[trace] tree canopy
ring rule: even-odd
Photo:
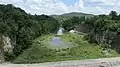
[[[13,42],[12,46],[14,46],[13,52],[12,56],[11,54],[6,54],[5,58],[7,59],[5,60],[10,60],[13,59],[19,55],[24,49],[28,48],[31,44],[33,39],[43,34],[54,33],[58,28],[59,23],[58,22],[57,20],[49,16],[45,15],[32,15],[28,14],[23,10],[19,8],[12,5],[13,4],[10,4],[6,5],[0,5],[0,34],[3,35],[10,37],[12,40],[12,44]],[[9,56],[9,59],[8,58]]]

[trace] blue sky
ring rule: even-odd
[[[13,4],[14,6],[19,7],[26,11],[27,13],[34,14],[39,14],[37,15],[44,14],[50,15],[53,14],[60,14],[72,12],[80,12],[92,14],[98,15],[99,14],[109,14],[109,12],[113,10],[118,12],[119,14],[120,12],[120,0],[0,0],[0,4]]]

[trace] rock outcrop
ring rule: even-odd
[[[1,62],[5,62],[5,57],[4,59],[5,52],[8,53],[12,53],[13,47],[11,44],[11,39],[9,37],[2,35],[0,38],[0,60]]]

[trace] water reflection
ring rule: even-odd
[[[51,43],[55,45],[59,45],[63,44],[63,42],[60,37],[56,36],[55,37],[54,36],[51,42]],[[63,35],[63,33],[64,27],[63,29],[62,24],[57,33],[57,35]]]
[[[53,43],[51,44],[56,44],[57,45],[62,43],[61,38],[59,37],[54,37],[51,42]]]
[[[57,32],[56,36],[54,36],[50,42],[50,43],[49,47],[54,48],[67,48],[72,47],[72,44],[68,42],[64,42],[64,41],[61,37],[61,35],[63,35],[64,28],[61,26]]]

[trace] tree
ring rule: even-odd
[[[109,15],[112,17],[112,20],[116,19],[114,20],[116,20],[118,15],[116,11],[111,11]]]
[[[79,24],[83,21],[84,21],[84,17],[81,17],[81,19],[78,17],[75,16],[69,19],[64,21],[63,24],[62,24],[65,29],[69,31],[70,30],[75,28],[75,26]]]
[[[14,46],[13,50],[13,54],[6,54],[6,56],[5,60],[9,60],[8,61],[15,59],[18,55],[20,55],[25,49],[30,48],[28,47],[32,45],[32,40],[39,36],[43,34],[54,33],[57,29],[59,25],[58,21],[55,19],[49,16],[45,15],[32,15],[28,14],[23,10],[17,7],[17,8],[11,4],[7,4],[9,5],[0,5],[0,35],[7,35],[12,41],[12,46]]]

